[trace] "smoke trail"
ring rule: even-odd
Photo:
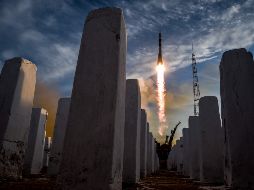
[[[46,126],[46,135],[50,137],[52,137],[53,133],[55,120],[57,107],[59,96],[57,89],[53,86],[45,83],[39,82],[37,82],[36,87],[34,101],[34,106],[36,107],[40,107],[45,108],[48,112],[48,118]]]
[[[160,64],[156,66],[157,76],[157,97],[158,109],[159,127],[159,131],[158,131],[161,136],[165,133],[165,131],[167,128],[166,120],[165,109],[165,97],[166,91],[165,86],[165,82],[164,78],[165,68],[164,64]]]

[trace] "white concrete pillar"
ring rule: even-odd
[[[167,163],[168,169],[169,170],[176,170],[177,167],[176,162],[176,145],[175,145],[173,146],[172,147],[172,148],[169,154],[168,161],[168,165]]]
[[[33,63],[25,59],[18,57],[11,59],[6,61],[3,67],[1,72],[0,83],[0,178],[19,178],[22,176],[22,172],[24,160],[26,145],[27,145],[30,122],[32,110],[34,96],[36,79],[36,72],[37,68]],[[15,160],[11,159],[11,158],[15,157]]]
[[[170,170],[171,170],[172,166],[172,160],[173,156],[172,155],[172,150],[173,150],[172,148],[168,156],[167,163],[167,169]]]
[[[179,140],[177,140],[177,172],[181,174],[183,173],[183,141],[181,136]]]
[[[141,114],[141,104],[140,89],[139,84],[137,79],[128,79],[126,82],[126,94],[125,119],[124,142],[124,148],[123,171],[123,182],[126,183],[136,183],[139,181],[140,177],[140,136]]]
[[[225,131],[225,135],[224,139],[225,145],[225,181],[227,185],[232,186],[233,189],[254,189],[254,137],[254,127],[253,129],[254,119],[253,115],[254,111],[254,86],[252,83],[254,80],[254,66],[252,54],[244,49],[236,49],[225,52],[222,57],[220,65],[221,109],[223,127]]]
[[[152,164],[152,173],[156,172],[155,171],[155,143],[152,133],[151,134],[151,155],[152,159],[151,157],[152,162],[151,160]]]
[[[147,123],[147,173],[149,176],[152,172],[152,165],[151,152],[152,148],[151,150],[151,140],[152,142],[151,133],[149,131],[149,123]]]
[[[43,166],[44,168],[48,168],[49,162],[49,158],[52,142],[52,138],[50,137],[45,137],[44,153],[43,158]]]
[[[200,178],[201,182],[218,183],[223,183],[223,131],[221,127],[221,124],[219,112],[218,101],[216,97],[210,96],[206,96],[201,98],[200,97],[199,106],[199,125],[201,133],[200,144]]]
[[[154,143],[154,171],[157,172],[158,170],[158,155],[156,151],[157,146],[156,145],[158,144]],[[154,138],[154,140],[155,140],[155,139]]]
[[[118,8],[102,8],[90,12],[86,20],[80,48],[72,92],[70,109],[67,126],[64,145],[62,160],[58,177],[58,182],[61,188],[67,190],[91,189],[122,190],[122,167],[123,161],[124,139],[125,103],[125,96],[126,76],[125,72],[126,62],[126,35],[124,19],[122,10]]]
[[[24,173],[27,174],[38,174],[41,172],[43,165],[43,159],[45,142],[46,130],[46,125],[48,114],[48,113],[45,109],[41,108],[33,108],[32,110],[32,114],[31,118],[30,127],[29,133],[28,144],[26,151],[25,159],[24,164]]]
[[[146,169],[147,163],[147,118],[146,111],[143,109],[141,109],[141,122],[140,139],[140,177],[143,178],[147,175],[147,171],[146,173],[147,167]]]
[[[58,174],[61,160],[62,159],[62,155],[64,143],[64,139],[66,131],[68,118],[71,99],[72,98],[60,98],[58,102],[58,106],[56,116],[54,131],[52,143],[52,147],[50,153],[49,166],[47,170],[48,175],[52,176],[56,176]]]
[[[190,142],[189,146],[190,162],[189,160],[190,168],[190,178],[193,179],[199,180],[200,178],[200,127],[202,127],[201,125],[199,128],[199,117],[197,116],[190,116],[188,121],[189,129],[189,142]]]
[[[183,173],[185,176],[189,176],[190,175],[189,170],[190,170],[189,168],[190,164],[189,163],[190,159],[189,150],[190,150],[189,143],[189,129],[187,128],[183,128],[182,132],[183,136]]]

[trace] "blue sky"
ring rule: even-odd
[[[177,134],[178,138],[181,134],[181,128],[187,127],[188,116],[193,114],[193,107],[191,59],[191,45],[193,41],[197,57],[201,96],[212,95],[219,97],[219,63],[222,54],[225,50],[243,47],[254,53],[254,0],[177,0],[137,0],[129,1],[89,0],[85,1],[77,0],[0,0],[0,69],[3,65],[4,60],[17,56],[21,56],[30,60],[38,66],[38,80],[57,92],[61,96],[70,96],[81,36],[85,19],[89,11],[100,7],[115,6],[123,9],[125,18],[128,38],[127,71],[127,77],[140,79],[142,95],[142,106],[147,109],[152,132],[160,141],[157,131],[157,120],[154,82],[155,66],[158,50],[158,32],[162,31],[163,45],[163,54],[167,69],[166,79],[167,93],[166,99],[167,105],[167,118],[171,129],[180,119],[183,123]]]

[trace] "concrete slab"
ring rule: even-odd
[[[147,175],[150,175],[152,172],[152,160],[151,155],[152,147],[151,149],[152,136],[150,132],[149,131],[149,123],[147,123]]]
[[[224,173],[223,166],[223,131],[221,127],[221,123],[220,119],[218,101],[216,97],[212,96],[207,96],[200,98],[199,105],[199,124],[201,132],[200,145],[200,182],[217,183],[223,183],[223,177]]]
[[[141,109],[141,122],[140,139],[140,177],[143,178],[147,175],[147,171],[146,173],[147,167],[146,169],[147,163],[147,118],[146,111],[143,109]]]
[[[181,136],[179,140],[178,139],[176,143],[178,144],[176,144],[177,148],[177,172],[181,174],[183,173],[183,140]]]
[[[253,115],[254,111],[254,85],[249,81],[254,81],[254,67],[252,54],[244,49],[236,49],[225,52],[222,57],[220,65],[221,109],[223,127],[225,131],[225,137],[224,141],[226,150],[225,151],[226,158],[225,159],[225,183],[235,189],[254,189],[254,136],[254,129],[253,127],[254,119]]]
[[[155,171],[155,141],[151,132],[152,137],[151,135],[151,155],[152,159],[151,157],[152,163],[152,167],[151,165],[152,169],[152,173],[156,172]]]
[[[20,178],[22,174],[25,151],[27,143],[31,116],[34,96],[36,79],[36,73],[37,69],[35,65],[31,62],[23,58],[17,57],[6,61],[2,69],[0,80],[0,149],[0,178]]]
[[[29,133],[28,144],[26,151],[24,165],[24,173],[27,174],[39,174],[41,171],[43,167],[43,159],[45,142],[46,130],[46,125],[48,114],[48,113],[45,109],[41,108],[33,108],[32,110],[32,114],[31,118],[30,127]]]
[[[177,165],[176,161],[177,163],[176,154],[176,145],[173,145],[171,151],[170,151],[168,159],[167,164],[169,170],[175,170],[177,169]]]
[[[154,145],[154,168],[155,172],[157,172],[159,168],[159,160],[158,155],[156,151],[156,142]]]
[[[51,151],[50,153],[49,166],[47,171],[48,175],[52,176],[56,176],[59,172],[60,163],[62,159],[62,155],[64,143],[64,139],[66,131],[68,118],[71,99],[72,98],[60,98],[58,102],[58,106],[56,115],[56,119],[55,123],[54,132],[53,138]]]
[[[80,48],[74,81],[69,115],[65,138],[63,155],[58,180],[60,187],[66,190],[96,189],[111,190],[122,190],[122,174],[124,135],[125,107],[125,90],[126,76],[125,72],[126,60],[126,33],[122,10],[118,8],[102,8],[90,12],[86,20]]]
[[[190,150],[189,141],[189,129],[187,128],[183,128],[182,132],[183,136],[183,173],[185,176],[189,176],[190,174],[190,168],[189,170],[190,165],[189,163],[190,159],[189,150]]]
[[[124,148],[123,171],[123,182],[126,183],[136,183],[139,181],[140,177],[140,136],[141,114],[141,102],[140,89],[139,84],[137,79],[129,79],[126,81],[126,85],[125,118],[124,143]]]
[[[52,140],[52,138],[50,137],[45,137],[44,153],[43,156],[43,168],[48,168],[49,162],[49,158],[51,150]]]
[[[190,116],[188,121],[189,129],[189,138],[190,146],[189,144],[190,152],[189,150],[190,158],[190,178],[192,179],[199,180],[200,178],[200,127],[202,127],[201,125],[199,128],[199,117],[197,116]]]

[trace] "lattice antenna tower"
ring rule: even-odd
[[[193,43],[192,46],[192,63],[193,79],[193,87],[194,103],[194,115],[197,116],[199,115],[199,104],[200,94],[199,85],[198,74],[196,60],[193,47]]]

